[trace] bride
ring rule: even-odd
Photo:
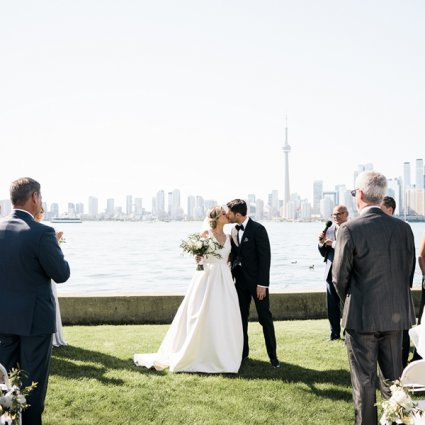
[[[52,337],[52,345],[55,347],[66,346],[67,344],[64,335],[59,304],[56,283],[52,281],[52,291],[55,302],[56,318],[56,331]],[[41,209],[34,217],[35,221],[41,222],[44,216],[44,209]],[[56,232],[56,238],[59,244],[64,232]]]
[[[217,251],[221,258],[210,256],[203,259],[204,270],[195,272],[187,292],[157,353],[147,354],[134,354],[134,361],[136,365],[161,370],[168,368],[172,372],[234,373],[238,372],[241,363],[243,344],[243,332],[237,295],[228,262],[231,246],[229,236],[224,233],[223,228],[228,222],[226,213],[222,207],[218,206],[209,210],[207,217],[209,224],[209,230],[205,231],[204,235],[213,237],[223,247]]]

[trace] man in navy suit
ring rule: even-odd
[[[259,321],[262,326],[268,355],[273,367],[279,368],[280,364],[276,354],[276,344],[275,331],[270,307],[268,287],[269,289],[269,282],[271,255],[270,244],[266,229],[260,224],[247,217],[247,206],[245,200],[236,199],[226,204],[229,209],[227,215],[230,223],[238,223],[232,231],[232,273],[235,279],[235,284],[238,296],[243,326],[244,340],[242,359],[247,358],[249,353],[248,338],[248,321],[251,299],[254,299]]]
[[[37,382],[37,387],[28,398],[29,407],[22,415],[24,425],[38,425],[42,423],[41,416],[44,409],[44,404],[47,388],[52,345],[52,335],[55,331],[55,304],[51,287],[51,279],[58,283],[66,282],[70,275],[70,269],[57,242],[54,229],[35,221],[34,216],[42,209],[42,199],[39,183],[31,178],[25,177],[12,182],[10,189],[11,200],[14,208],[11,215],[0,221],[0,292],[1,296],[0,345],[0,362],[8,370],[18,366],[29,375],[23,381],[24,386],[29,385],[32,381]]]

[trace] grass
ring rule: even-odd
[[[353,423],[354,419],[349,371],[345,347],[342,341],[324,342],[328,332],[328,323],[324,320],[275,322],[278,341],[278,355],[281,361],[281,369],[273,369],[268,361],[261,328],[257,323],[250,323],[250,358],[243,365],[238,375],[216,375],[158,372],[135,367],[131,361],[134,352],[156,352],[169,325],[152,325],[65,327],[65,333],[69,346],[54,349],[44,420],[44,425],[107,424],[155,425],[164,424],[216,425],[263,424],[271,425],[304,424],[340,425]]]

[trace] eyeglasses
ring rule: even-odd
[[[334,213],[332,215],[333,217],[337,217],[339,216],[347,213],[347,211],[342,211],[344,212]]]
[[[350,192],[353,197],[357,196],[356,195],[356,192],[360,189],[353,189],[355,190],[351,190],[351,192]]]

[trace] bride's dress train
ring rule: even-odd
[[[168,368],[173,372],[235,373],[237,373],[240,367],[243,347],[243,336],[242,325],[237,294],[227,261],[232,246],[228,235],[225,244],[220,251],[221,259],[211,256],[204,260],[204,271],[196,271],[187,292],[157,353],[147,354],[134,354],[134,361],[136,365],[162,370]]]

